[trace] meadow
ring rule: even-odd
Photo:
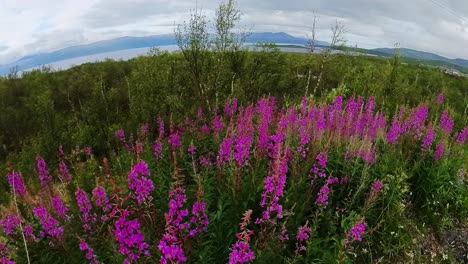
[[[243,49],[241,36],[233,31],[241,16],[231,0],[219,6],[214,33],[208,33],[207,17],[195,12],[188,21],[175,29],[180,51],[171,53],[154,49],[150,54],[127,61],[107,61],[83,64],[61,72],[46,68],[0,78],[0,263],[395,263],[467,263],[468,161],[466,138],[468,131],[468,78],[449,75],[437,68],[401,58],[397,51],[392,58],[332,54],[331,49],[343,48],[336,37],[330,49],[318,54],[281,52],[274,43],[259,43],[255,52]]]

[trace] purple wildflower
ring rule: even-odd
[[[14,214],[10,215],[7,216],[7,217],[0,219],[0,226],[2,226],[3,230],[3,232],[7,235],[9,235],[15,232],[19,226],[21,222],[21,218],[18,216]]]
[[[60,241],[62,239],[62,235],[64,230],[64,226],[59,226],[59,222],[53,217],[49,214],[46,207],[42,206],[39,206],[32,209],[33,213],[38,217],[44,230],[46,234]]]
[[[59,164],[59,171],[60,177],[63,182],[68,182],[70,181],[72,177],[68,170],[68,169],[64,161],[60,161]]]
[[[438,161],[444,154],[444,144],[443,142],[439,142],[436,146],[436,149],[434,153],[434,157],[435,161]]]
[[[52,197],[50,203],[51,207],[55,214],[56,214],[62,218],[63,219],[68,219],[68,215],[67,214],[68,208],[62,200],[60,196],[58,195]]]
[[[94,253],[94,249],[89,246],[87,242],[83,239],[80,239],[79,248],[82,251],[86,251],[86,255],[85,256],[87,260],[91,260],[91,264],[96,263],[98,263],[96,259],[97,257]]]
[[[330,190],[327,183],[326,185],[325,183],[324,187],[323,185],[319,191],[318,196],[315,202],[317,204],[325,205],[324,206],[325,208],[327,204],[328,206],[328,195]]]
[[[436,102],[438,105],[442,104],[444,100],[444,96],[443,93],[440,93],[437,97]]]
[[[6,175],[8,179],[8,183],[12,188],[14,193],[18,195],[23,196],[26,194],[26,188],[24,182],[20,173],[18,172],[13,172]]]
[[[309,239],[311,231],[308,221],[304,224],[304,226],[299,227],[297,236],[296,237],[296,249],[295,254],[298,255],[301,251],[305,251],[306,250],[306,246],[302,243],[305,243],[303,242]]]
[[[153,153],[157,160],[158,159],[162,159],[163,155],[162,154],[162,142],[158,139],[153,143],[152,150],[153,148]]]
[[[457,132],[456,143],[461,145],[465,143],[467,137],[468,131],[468,127],[465,127],[463,130],[458,133]]]
[[[161,251],[162,255],[160,259],[160,263],[176,263],[185,262],[186,260],[182,247],[182,242],[180,238],[180,233],[184,230],[188,229],[191,225],[187,222],[183,222],[184,218],[188,216],[188,210],[183,208],[186,201],[185,189],[179,187],[170,191],[169,195],[170,199],[168,212],[165,214],[166,226],[166,231],[163,236],[158,245],[158,249]]]
[[[145,161],[141,161],[133,167],[131,171],[128,175],[128,188],[133,191],[133,198],[140,204],[146,201],[150,201],[154,198],[149,193],[154,190],[154,186],[153,181],[143,176],[144,175],[149,176],[150,174],[148,167]]]
[[[383,183],[382,182],[378,180],[379,181],[374,182],[374,183],[371,188],[371,189],[373,192],[377,192],[383,187]]]
[[[205,210],[206,204],[204,201],[196,202],[195,202],[192,207],[192,216],[190,220],[191,223],[195,226],[189,230],[189,236],[193,237],[196,234],[202,231],[206,231],[207,230],[208,222],[208,217]]]
[[[347,244],[354,241],[362,241],[362,235],[365,231],[367,224],[367,223],[363,221],[360,221],[356,223],[355,224],[346,235],[345,244]]]
[[[426,151],[430,150],[434,139],[436,134],[432,127],[433,126],[429,126],[426,131],[426,135],[424,139],[423,138],[422,148],[421,146],[422,151]]]
[[[114,226],[115,228],[114,235],[119,244],[119,252],[122,254],[127,256],[126,260],[130,263],[139,259],[143,256],[148,256],[150,253],[148,249],[149,245],[144,241],[144,237],[140,230],[140,226],[138,220],[136,219],[128,221],[126,218],[129,213],[124,211],[121,217],[116,221]]]
[[[442,114],[439,124],[439,125],[443,130],[446,134],[450,134],[451,130],[452,131],[454,124],[454,120],[449,116],[447,111],[444,111]]]
[[[124,142],[126,141],[125,137],[125,133],[123,129],[119,129],[115,132],[115,136],[121,141]]]
[[[52,177],[49,172],[45,161],[42,157],[37,157],[36,160],[37,164],[38,178],[39,176],[41,186],[44,186],[48,184],[52,179]]]
[[[249,244],[243,241],[239,240],[232,246],[231,250],[232,250],[229,256],[229,264],[244,263],[246,263],[255,259],[255,256],[253,252],[250,248]]]
[[[75,193],[77,203],[82,215],[81,217],[83,222],[83,228],[88,231],[91,230],[90,224],[93,224],[96,220],[97,216],[95,213],[91,214],[92,206],[88,197],[88,196],[84,190],[80,189],[78,189]]]

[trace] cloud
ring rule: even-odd
[[[306,36],[310,31],[314,13],[318,16],[317,37],[322,40],[330,40],[330,25],[338,19],[346,23],[348,43],[362,47],[391,47],[397,42],[406,47],[434,52],[445,56],[468,58],[468,17],[468,1],[456,0],[326,0],[293,0],[289,1],[279,0],[236,0],[243,13],[242,26],[257,31],[283,31],[298,36]],[[76,0],[72,1],[54,0],[40,0],[36,1],[20,0],[2,0],[0,4],[0,29],[2,40],[0,51],[0,63],[10,62],[28,54],[49,51],[72,45],[88,43],[123,36],[139,36],[172,33],[174,24],[188,20],[191,9],[195,8],[197,2],[192,0],[180,0],[176,1],[164,0]],[[219,2],[215,0],[198,0],[198,8],[204,10],[208,18],[213,21],[213,13]]]

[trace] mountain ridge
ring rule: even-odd
[[[163,46],[176,45],[176,41],[173,34],[164,34],[162,35],[154,35],[141,37],[127,36],[85,44],[72,46],[50,52],[31,54],[23,57],[11,63],[0,65],[0,75],[5,75],[9,73],[15,67],[18,71],[22,71],[65,60],[104,53],[130,49],[147,48],[158,46]],[[296,37],[284,32],[254,32],[247,37],[246,42],[250,43],[265,42],[274,42],[280,44],[291,44],[306,45],[308,41],[306,38]],[[404,57],[416,60],[439,62],[443,64],[453,65],[468,69],[468,60],[459,58],[453,59],[447,58],[433,53],[403,48],[399,48],[400,54]],[[362,49],[364,53],[379,56],[392,56],[396,50],[392,48],[376,48],[374,49]],[[329,43],[320,40],[316,42],[318,46],[329,46]]]

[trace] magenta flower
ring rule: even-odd
[[[70,181],[72,177],[67,168],[65,163],[62,161],[60,161],[59,164],[59,172],[61,180],[66,183]]]
[[[106,194],[106,192],[103,186],[99,186],[94,189],[93,189],[92,193],[94,200],[95,205],[99,207],[102,207],[103,211],[105,212],[112,208],[112,206],[113,205],[109,204],[109,200]]]
[[[51,207],[55,214],[59,216],[63,219],[68,219],[68,215],[67,214],[68,208],[62,200],[60,196],[58,195],[52,197],[50,203]]]
[[[87,260],[91,260],[91,264],[98,263],[96,258],[98,257],[94,254],[94,249],[90,247],[84,239],[80,239],[79,248],[82,251],[86,251],[86,255],[85,256]]]
[[[26,194],[26,188],[24,182],[20,173],[18,172],[13,172],[6,175],[8,180],[8,184],[12,187],[14,193],[18,195],[23,196]]]
[[[3,232],[7,235],[9,235],[15,232],[18,228],[21,222],[21,218],[18,216],[14,214],[10,215],[7,216],[7,217],[0,219],[0,226],[2,226],[3,230]]]
[[[188,151],[190,155],[194,155],[196,151],[196,147],[192,142],[188,148]]]
[[[121,141],[124,142],[126,141],[125,137],[125,133],[123,129],[119,129],[115,132],[115,136]]]
[[[231,151],[233,140],[232,141],[232,136],[227,136],[229,137],[224,138],[221,144],[220,145],[218,154],[216,162],[217,165],[219,166],[225,163],[225,162],[229,162],[231,158]]]
[[[307,221],[304,225],[304,226],[299,227],[298,233],[296,237],[296,249],[295,254],[298,255],[301,251],[305,251],[306,250],[306,246],[304,244],[305,241],[309,239],[311,231],[311,229],[308,222]]]
[[[96,222],[97,215],[95,213],[91,213],[92,207],[92,206],[88,197],[88,196],[84,190],[80,189],[78,189],[75,193],[77,203],[79,208],[81,212],[81,218],[83,222],[83,228],[88,231],[91,230],[90,224],[92,224]]]
[[[426,151],[430,150],[434,139],[436,134],[432,127],[433,126],[429,126],[426,131],[426,135],[424,139],[423,140],[422,147],[422,151]]]
[[[182,231],[189,229],[190,223],[183,221],[188,215],[188,210],[183,208],[186,201],[185,189],[179,187],[170,191],[169,196],[170,198],[168,211],[165,215],[166,225],[166,230],[158,245],[158,249],[161,251],[162,255],[160,259],[160,263],[176,263],[185,262],[186,260],[182,247],[182,242],[180,236]]]
[[[206,205],[204,201],[198,201],[200,202],[195,202],[192,207],[192,216],[190,220],[190,221],[194,226],[189,231],[189,236],[193,237],[194,236],[198,233],[202,231],[206,231],[209,221],[208,222],[208,217],[205,210]]]
[[[327,183],[326,185],[325,183],[324,187],[323,185],[319,191],[318,196],[315,202],[315,203],[319,205],[323,205],[325,208],[328,204],[328,195],[330,190]]]
[[[171,132],[170,136],[169,134],[168,142],[173,148],[177,148],[181,146],[182,146],[181,137],[180,138],[180,133],[177,129],[175,132]]]
[[[48,184],[52,179],[52,177],[48,171],[46,163],[42,157],[37,157],[36,160],[37,164],[38,178],[39,176],[41,186],[44,186]]]
[[[229,256],[229,259],[228,263],[231,264],[242,263],[246,263],[255,259],[255,256],[253,252],[250,248],[249,244],[243,241],[239,240],[233,246],[232,244],[231,252]]]
[[[448,115],[447,111],[444,111],[442,114],[439,124],[439,125],[443,130],[446,134],[450,134],[451,130],[452,131],[454,124],[454,120]]]
[[[10,251],[6,244],[0,243],[0,263],[5,264],[15,264],[15,262],[9,258]]]
[[[374,182],[374,183],[371,188],[371,189],[373,192],[377,192],[383,187],[383,183],[382,182],[378,180],[379,181]]]
[[[456,139],[456,143],[461,145],[465,143],[467,137],[468,131],[468,127],[465,127],[463,130],[458,133],[457,134]]]
[[[136,164],[128,175],[128,188],[133,191],[132,197],[137,200],[138,204],[140,204],[146,201],[150,201],[154,198],[149,193],[154,190],[154,186],[153,181],[143,176],[143,175],[150,176],[150,171],[149,173],[148,167],[144,160]]]
[[[153,153],[157,160],[158,159],[162,159],[163,155],[162,154],[162,142],[158,139],[153,143],[152,150],[153,148]]]
[[[59,226],[59,222],[53,217],[49,214],[46,207],[42,206],[39,206],[32,209],[33,213],[38,217],[42,226],[44,230],[45,231],[41,234],[46,234],[60,241],[62,240],[62,235],[64,230],[64,226]]]
[[[124,255],[126,255],[126,261],[129,263],[137,260],[144,256],[148,256],[150,253],[148,249],[149,245],[144,241],[144,237],[140,229],[139,223],[137,219],[131,220],[127,220],[128,212],[124,211],[121,217],[116,221],[114,226],[115,228],[114,234],[116,239],[119,244],[119,252]]]
[[[444,100],[444,96],[443,93],[440,93],[437,97],[436,102],[438,105],[442,104]]]
[[[434,153],[434,160],[437,161],[444,155],[444,144],[443,142],[439,142],[436,146],[436,149]]]
[[[346,235],[345,244],[347,244],[354,241],[362,241],[362,235],[365,231],[367,224],[367,223],[363,221],[360,221],[356,223],[355,224]]]

